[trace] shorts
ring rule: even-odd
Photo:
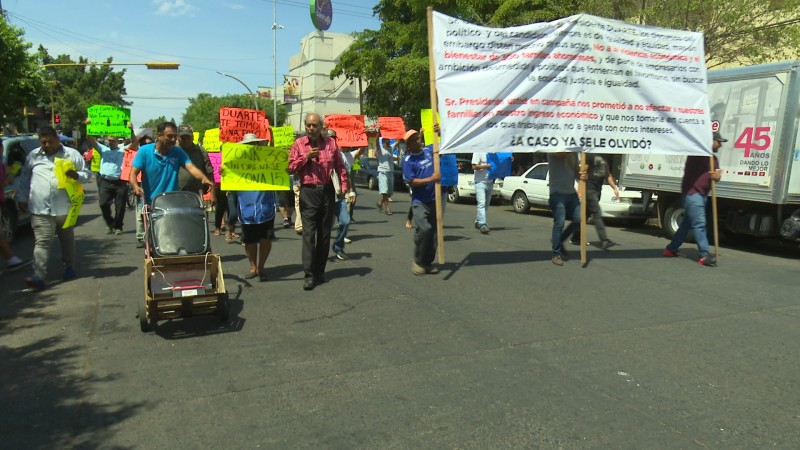
[[[278,195],[278,202],[280,207],[287,208],[294,208],[295,200],[295,195],[293,190],[288,190],[284,191],[277,191]]]
[[[379,193],[383,195],[392,195],[394,186],[394,174],[391,172],[378,172],[378,181]]]
[[[272,239],[274,236],[274,218],[265,222],[254,224],[241,224],[242,234],[241,242],[244,244],[250,244],[257,243],[263,239]]]

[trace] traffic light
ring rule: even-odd
[[[55,114],[54,117],[54,123],[59,124],[60,124],[60,116],[59,114]]]

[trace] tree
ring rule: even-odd
[[[197,97],[189,99],[190,104],[187,108],[184,114],[182,123],[189,124],[197,131],[202,131],[213,128],[219,127],[219,109],[223,107],[232,107],[253,109],[253,97],[248,95],[242,95],[230,94],[219,98],[207,93],[200,93]],[[257,105],[259,109],[265,111],[271,125],[275,126],[272,116],[273,110],[273,102],[267,99],[257,98]],[[284,123],[286,116],[286,112],[283,105],[278,105],[278,113],[279,123]]]
[[[164,115],[160,116],[160,117],[152,119],[149,120],[140,125],[143,128],[149,128],[156,129],[161,123],[169,121],[168,120]]]
[[[800,42],[800,0],[755,0],[744,2],[737,0],[718,0],[711,5],[703,0],[687,0],[683,2],[660,2],[653,0],[593,0],[586,3],[588,13],[645,25],[704,32],[707,67],[749,65],[797,58],[796,50]]]
[[[53,112],[60,115],[62,127],[66,130],[81,129],[85,118],[87,107],[97,104],[101,104],[124,107],[130,105],[123,98],[126,93],[124,77],[125,70],[115,71],[112,66],[95,65],[73,66],[47,67],[45,76],[53,91],[40,100],[45,110],[49,111],[53,107]],[[77,62],[73,61],[69,55],[60,55],[53,59],[44,47],[40,46],[38,50],[44,64],[86,64],[90,61],[80,57]],[[109,57],[105,62],[110,64],[114,60]]]
[[[426,9],[429,4],[436,10],[472,23],[498,28],[553,20],[582,12],[646,25],[704,32],[706,56],[709,67],[725,64],[741,65],[794,58],[796,49],[800,43],[800,0],[755,0],[748,2],[737,0],[719,0],[711,4],[703,0],[686,0],[682,2],[669,2],[650,0],[569,0],[565,1],[531,0],[381,0],[373,11],[382,20],[380,29],[355,33],[356,40],[341,56],[339,62],[331,72],[331,78],[342,75],[351,79],[360,78],[367,86],[363,92],[364,113],[368,115],[412,115],[411,126],[417,126],[419,109],[430,108],[430,99]]]
[[[0,118],[4,123],[11,122],[18,126],[24,117],[23,110],[26,105],[33,106],[38,98],[46,91],[46,85],[41,75],[40,62],[37,56],[28,52],[31,45],[23,40],[23,31],[8,24],[4,16],[0,15],[0,80],[3,80],[0,89]]]

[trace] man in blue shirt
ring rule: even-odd
[[[174,122],[162,122],[157,129],[157,139],[155,143],[145,145],[140,147],[133,161],[129,177],[129,182],[135,195],[139,196],[143,194],[145,203],[149,204],[153,197],[163,192],[177,191],[179,187],[178,177],[181,166],[213,191],[213,184],[203,172],[193,165],[186,153],[176,144],[178,138],[177,127]],[[142,187],[138,184],[137,177],[141,171],[142,175]],[[143,241],[139,241],[136,247],[144,247]],[[212,204],[214,199],[212,194]]]
[[[433,153],[422,148],[419,133],[415,130],[408,130],[403,138],[406,142],[407,153],[403,158],[402,164],[404,181],[410,186],[411,192],[413,217],[415,250],[412,265],[412,271],[415,275],[432,274],[439,273],[439,269],[433,263],[437,248],[437,230],[435,200],[436,182],[441,179],[441,174],[434,171]]]
[[[112,136],[107,136],[109,147],[98,143],[100,154],[100,167],[98,184],[99,190],[99,203],[107,228],[107,234],[121,235],[126,206],[129,184],[120,179],[125,150],[119,147],[119,138]],[[114,203],[114,215],[111,214],[111,203]]]

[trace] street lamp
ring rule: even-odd
[[[146,66],[148,70],[178,70],[180,65],[178,62],[155,62],[133,63],[109,62],[83,62],[81,63],[57,63],[43,64],[42,68],[65,67],[105,66]],[[53,90],[51,87],[51,126],[55,127],[54,99]]]
[[[274,126],[277,126],[277,61],[276,63],[277,55],[277,29],[284,29],[284,26],[277,24],[276,0],[273,0],[273,18],[274,18],[272,27],[273,33],[273,64],[274,78],[273,105],[273,121],[276,122]]]
[[[225,73],[217,71],[216,73],[233,79],[237,81],[245,87],[250,94],[253,102],[253,107],[256,111],[257,110],[259,109],[257,105],[256,96],[252,90],[240,79],[232,75]]]

